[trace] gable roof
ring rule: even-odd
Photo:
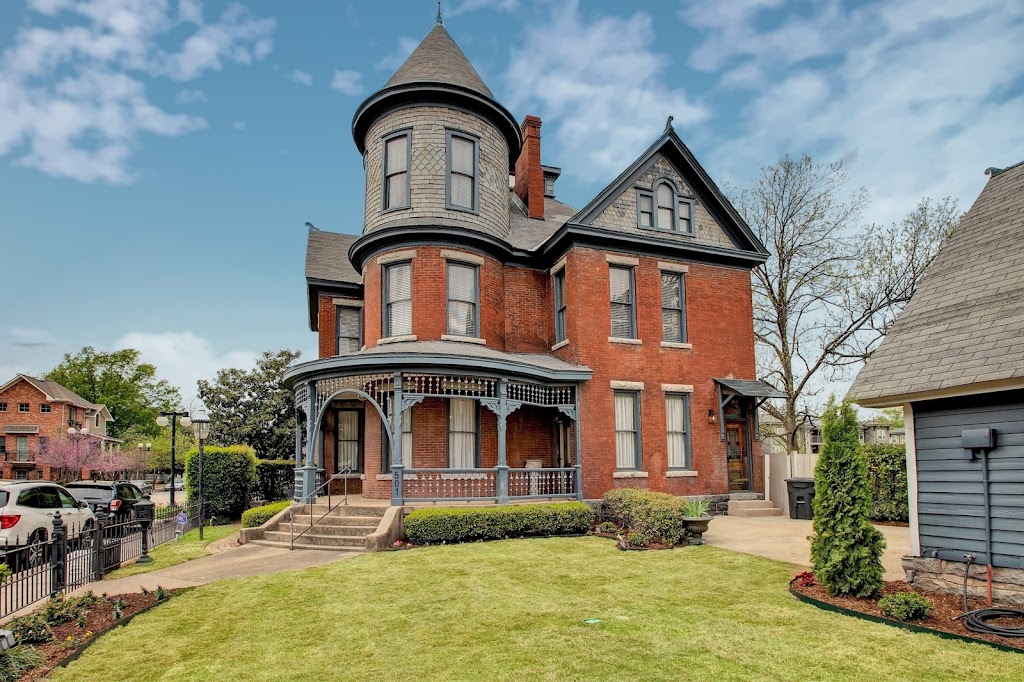
[[[998,388],[1001,382],[1024,382],[1024,244],[1024,162],[1003,170],[990,169],[992,176],[952,236],[943,245],[909,304],[856,378],[846,398],[867,406],[884,406],[906,402],[903,397],[939,392],[973,393]]]
[[[305,272],[307,280],[361,284],[361,276],[353,267],[348,256],[348,251],[352,244],[358,239],[358,235],[345,234],[323,231],[315,228],[308,231]]]
[[[437,23],[389,80],[385,87],[414,83],[432,82],[458,85],[493,99],[491,92],[467,58],[448,33],[442,24]]]
[[[767,257],[768,251],[703,168],[689,149],[678,136],[672,126],[668,125],[664,133],[636,160],[571,219],[571,223],[588,225],[621,194],[631,188],[638,177],[657,160],[657,154],[662,154],[676,167],[697,193],[703,197],[706,206],[716,219],[717,223],[732,236],[740,249]]]
[[[36,378],[25,374],[18,374],[10,381],[0,387],[0,394],[21,381],[25,381],[44,394],[48,402],[67,403],[91,412],[105,412],[108,420],[113,418],[109,410],[105,405],[90,402],[57,382],[49,380]]]

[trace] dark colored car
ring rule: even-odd
[[[66,485],[67,490],[78,500],[88,503],[90,509],[94,512],[101,510],[114,516],[114,522],[122,522],[130,519],[135,504],[142,499],[142,493],[137,486],[127,481],[78,481]]]

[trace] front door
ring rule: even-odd
[[[749,451],[747,446],[746,427],[746,422],[727,422],[726,427],[726,437],[728,468],[729,486],[730,492],[751,491]]]

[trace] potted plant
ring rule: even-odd
[[[683,514],[686,530],[691,536],[690,544],[697,545],[703,544],[702,536],[707,530],[712,517],[708,513],[711,504],[706,500],[694,500],[686,503],[683,507]]]

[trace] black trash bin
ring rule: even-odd
[[[786,480],[789,499],[790,517],[794,519],[804,519],[809,520],[813,518],[813,501],[815,493],[814,478],[793,478]]]

